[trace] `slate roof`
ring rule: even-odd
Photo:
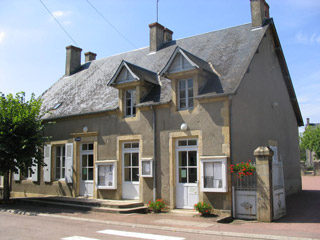
[[[149,53],[149,46],[147,47],[116,55],[104,58],[83,64],[77,73],[70,76],[63,76],[40,97],[43,99],[43,111],[47,111],[51,109],[58,103],[62,103],[58,109],[51,111],[51,114],[46,114],[43,118],[58,118],[62,117],[107,111],[118,108],[118,89],[107,85],[117,70],[120,64],[124,60],[130,63],[153,72],[159,73],[166,65],[175,50],[177,46],[187,51],[191,54],[202,60],[211,63],[219,76],[221,86],[219,91],[204,94],[214,95],[234,93],[239,85],[269,25],[252,31],[251,23],[230,28],[185,38],[165,43],[156,53]],[[171,81],[161,76],[160,81],[161,87],[155,86],[150,93],[143,101],[140,105],[169,103],[171,100]]]

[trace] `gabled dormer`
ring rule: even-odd
[[[108,85],[119,89],[119,108],[121,112],[123,117],[132,117],[136,116],[137,110],[136,105],[140,103],[143,98],[150,92],[153,87],[159,85],[158,80],[158,75],[154,72],[148,70],[133,64],[123,60],[120,64],[116,71],[114,75],[109,82]]]
[[[195,97],[199,95],[203,87],[206,85],[207,81],[211,79],[211,75],[215,75],[213,67],[211,67],[209,63],[185,50],[179,47],[177,47],[174,51],[169,60],[163,69],[160,73],[160,75],[172,80],[172,100],[177,110],[192,110],[196,107],[197,103],[194,101]]]

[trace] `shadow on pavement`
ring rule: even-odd
[[[320,223],[320,190],[303,190],[296,194],[290,196],[286,198],[287,215],[280,219],[275,222],[284,223]]]

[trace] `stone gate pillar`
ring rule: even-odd
[[[263,222],[272,222],[272,215],[273,217],[272,210],[272,160],[273,152],[270,148],[266,147],[259,147],[254,151],[254,155],[256,159],[256,164],[257,186],[257,220]]]

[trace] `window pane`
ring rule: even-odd
[[[136,107],[133,107],[133,111],[132,115],[135,115],[136,113]]]
[[[193,97],[193,88],[190,89],[189,87],[188,92],[188,97],[191,98]]]
[[[56,168],[56,173],[55,177],[56,179],[60,179],[60,168]]]
[[[192,79],[188,79],[188,88],[193,88],[193,80]]]
[[[61,155],[64,156],[65,156],[65,146],[62,147],[62,151]]]
[[[106,174],[106,166],[98,166],[98,185],[101,186],[106,186],[106,180],[105,182]]]
[[[56,156],[60,156],[61,152],[61,148],[60,147],[56,147]]]
[[[92,144],[88,144],[88,150],[93,150],[93,144],[91,143]]]
[[[87,150],[87,144],[82,144],[82,150]]]
[[[60,157],[56,157],[56,167],[59,168],[60,168]]]
[[[189,151],[188,154],[189,158],[188,161],[189,159],[188,165],[191,166],[197,166],[197,152],[195,151]]]
[[[182,166],[187,166],[187,152],[185,151],[180,151],[179,154],[179,164],[180,168]]]
[[[196,183],[197,179],[197,168],[191,168],[187,169],[189,170],[189,183]]]
[[[180,80],[179,83],[179,89],[185,89],[186,87],[186,81],[184,80]]]
[[[61,172],[62,170],[62,177],[60,178],[65,178],[65,168],[62,168]]]
[[[193,98],[188,98],[188,107],[191,108],[194,106],[193,102]]]
[[[82,180],[87,180],[87,168],[82,168]]]
[[[65,167],[65,157],[63,155],[62,160],[62,167]]]
[[[213,176],[214,174],[214,179],[219,180],[223,179],[222,178],[222,163],[220,162],[215,162],[214,165],[214,171]]]
[[[132,181],[139,181],[139,168],[132,168]]]
[[[132,143],[132,148],[139,148],[139,143]]]
[[[124,156],[124,166],[131,166],[130,155],[130,153],[125,153]]]
[[[88,155],[89,160],[88,161],[88,166],[92,167],[93,165],[93,155],[89,154],[91,155]]]
[[[187,183],[187,168],[179,168],[179,183]]]
[[[129,108],[126,108],[126,116],[131,116],[132,115],[131,112],[131,107],[127,107]]]
[[[139,157],[138,153],[132,153],[132,166],[139,166]]]
[[[131,181],[131,168],[126,168],[124,169],[125,173],[125,181]]]
[[[187,140],[181,140],[179,141],[178,142],[178,146],[187,146]]]
[[[193,146],[197,145],[197,140],[188,140],[188,146]]]
[[[131,99],[131,92],[132,91],[128,90],[126,92],[126,99]]]
[[[88,174],[89,172],[88,176],[88,180],[93,180],[93,168],[88,168]]]
[[[186,90],[180,90],[179,95],[180,93],[180,99],[185,99],[186,97]]]
[[[124,148],[131,148],[131,143],[125,143],[124,146]]]
[[[180,102],[180,109],[182,109],[186,108],[186,100],[185,99],[181,99]]]
[[[87,165],[87,155],[82,155],[82,167],[86,167]]]

